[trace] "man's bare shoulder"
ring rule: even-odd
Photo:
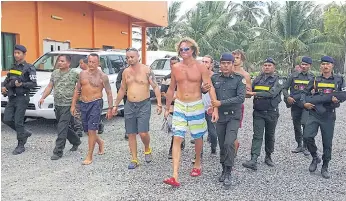
[[[89,72],[86,70],[82,70],[79,75],[80,77],[84,76]]]

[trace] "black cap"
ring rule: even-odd
[[[326,62],[334,64],[334,59],[332,57],[328,56],[324,56],[321,58],[321,62]]]
[[[265,59],[263,63],[272,63],[272,64],[276,65],[275,61],[273,61],[275,60],[270,57],[269,57]]]
[[[311,65],[312,63],[312,59],[309,57],[306,56],[302,57],[302,62],[307,63]]]
[[[24,53],[28,52],[27,51],[26,47],[22,45],[17,44],[17,45],[14,46],[14,50],[18,50],[23,52]]]
[[[234,62],[234,58],[232,54],[230,53],[224,53],[221,55],[220,62],[223,61],[230,61]]]

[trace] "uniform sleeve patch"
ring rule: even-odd
[[[242,80],[243,85],[244,84],[246,84],[246,79],[244,77]]]
[[[281,86],[283,84],[283,80],[281,79],[279,79],[278,82]]]

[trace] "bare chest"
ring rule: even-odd
[[[175,76],[176,80],[178,83],[185,82],[201,82],[202,78],[201,74],[198,68],[194,66],[195,67],[188,68],[190,67],[182,67],[176,70],[175,72]]]
[[[97,87],[98,88],[103,87],[103,83],[102,76],[99,74],[91,75],[93,74],[86,74],[82,76],[81,77],[81,84],[82,86],[89,85],[93,87]]]
[[[128,85],[132,84],[147,85],[149,84],[148,77],[148,76],[145,72],[137,73],[129,72],[131,73],[127,73],[125,77],[126,79],[126,84]]]

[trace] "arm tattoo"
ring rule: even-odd
[[[103,75],[103,83],[107,96],[108,101],[108,105],[111,109],[113,106],[113,100],[111,88],[108,77],[107,75]]]
[[[157,86],[156,78],[154,73],[153,72],[151,68],[149,73],[147,73],[147,75],[149,82],[151,81],[153,89],[155,89]]]

